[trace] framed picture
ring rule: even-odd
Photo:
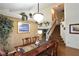
[[[25,22],[18,22],[18,33],[25,33],[30,32],[30,24]]]
[[[69,27],[69,32],[72,34],[79,34],[79,24],[70,24]]]

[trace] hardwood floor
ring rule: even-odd
[[[73,48],[60,45],[59,47],[58,45],[58,56],[79,56],[79,49],[77,49]]]
[[[65,44],[63,40],[60,35],[60,26],[59,25],[55,27],[54,31],[51,36],[51,38],[50,36],[51,40],[55,40],[58,41],[58,45],[57,54],[59,56],[79,56],[79,49],[77,49],[65,46]]]

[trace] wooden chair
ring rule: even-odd
[[[37,39],[38,41],[39,39],[39,37],[37,36],[35,36],[31,38],[31,43],[35,43]]]
[[[32,44],[36,42],[36,40],[39,40],[39,36],[35,36],[33,37],[29,37],[22,39],[23,45]]]
[[[31,43],[31,38],[29,37],[22,39],[23,45]]]

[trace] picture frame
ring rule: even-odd
[[[70,24],[69,26],[69,30],[70,34],[79,34],[79,24]]]
[[[25,33],[30,32],[30,24],[25,22],[21,22],[23,21],[19,22],[18,23],[18,33]]]

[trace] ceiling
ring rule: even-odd
[[[27,11],[37,8],[37,3],[0,3],[0,10],[6,10],[11,12],[20,11]],[[60,3],[40,3],[40,8],[42,8],[48,6],[52,6],[52,7],[59,4]]]
[[[0,3],[0,10],[4,10],[15,11],[24,10],[28,10],[32,8],[34,8],[32,7],[36,5],[34,4],[29,4],[17,3]]]
[[[8,16],[16,17],[16,18],[21,18],[21,15],[20,14],[21,12],[25,12],[26,14],[29,15],[29,13],[32,13],[32,14],[34,13],[37,12],[37,6],[38,6],[38,3],[0,3],[0,12],[1,14],[8,15]],[[40,9],[40,11],[41,11],[45,13],[45,15],[47,15],[46,13],[47,13],[47,10],[50,10],[58,5],[60,5],[60,3],[39,3],[39,9]],[[44,9],[45,8],[45,9]],[[46,17],[47,17],[47,16]]]

